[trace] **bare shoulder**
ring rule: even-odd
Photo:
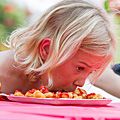
[[[8,92],[6,93],[12,92],[16,89],[17,89],[16,87],[20,88],[19,87],[21,86],[21,82],[22,81],[23,83],[22,79],[24,78],[21,77],[19,76],[23,76],[23,71],[22,71],[13,65],[15,64],[14,58],[14,54],[12,50],[8,50],[6,51],[0,52],[0,74],[1,90],[3,92]],[[22,80],[20,81],[20,77],[21,79]]]
[[[4,70],[7,72],[6,70],[10,68],[11,64],[15,63],[14,62],[13,55],[13,51],[11,50],[6,50],[8,51],[4,51],[0,52],[0,73],[3,72],[4,72]]]
[[[6,82],[7,84],[9,79],[9,83],[11,81],[10,76],[12,78],[11,72],[12,70],[10,69],[13,69],[12,66],[14,60],[13,59],[13,55],[12,50],[6,50],[8,51],[4,51],[0,52],[0,82],[2,83],[2,87],[3,87],[5,83],[7,86]]]
[[[0,68],[4,66],[4,67],[11,62],[12,62],[13,54],[12,50],[6,50],[8,51],[4,51],[0,52]]]
[[[16,66],[14,59],[14,52],[11,50],[6,51],[0,52],[0,76],[1,88],[1,92],[8,93],[14,93],[15,90],[19,90],[23,92],[24,93],[28,90],[32,88],[37,88],[37,90],[39,86],[38,83],[34,84],[36,83],[31,83],[28,79],[24,73],[24,70],[21,69]]]

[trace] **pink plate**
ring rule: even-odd
[[[62,105],[106,105],[108,104],[113,100],[109,99],[75,99],[61,98],[39,98],[25,97],[21,97],[10,95],[5,96],[10,100],[13,101],[21,102],[34,103],[47,104]]]

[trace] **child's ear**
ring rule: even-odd
[[[40,45],[40,54],[43,60],[46,60],[49,52],[49,49],[51,41],[51,40],[47,38],[43,40]]]

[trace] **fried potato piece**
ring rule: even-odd
[[[69,95],[71,99],[74,99],[75,98],[79,96],[74,92],[68,92]]]
[[[14,94],[14,96],[19,96],[24,97],[24,94],[21,92],[17,90],[16,90]]]
[[[57,91],[55,95],[55,98],[61,98],[61,92],[59,91]]]
[[[25,93],[25,97],[34,97],[33,94],[36,90],[37,89],[34,89],[30,90]]]
[[[82,94],[82,99],[86,99],[87,94]]]
[[[61,98],[70,98],[69,94],[66,92],[62,92],[61,94]]]
[[[77,90],[76,88],[74,92],[78,95],[86,94],[88,93],[84,90],[80,88],[77,88]]]
[[[77,96],[72,99],[83,99],[83,97],[81,96]]]
[[[55,97],[55,93],[51,92],[47,92],[43,94],[47,97],[45,98],[54,98]]]
[[[93,93],[91,93],[87,95],[86,98],[89,99],[103,99],[102,95]]]
[[[39,92],[45,93],[49,92],[47,88],[45,86],[41,86],[39,90],[41,91]]]
[[[46,98],[46,97],[43,93],[38,90],[37,90],[33,93],[33,97],[38,98]]]

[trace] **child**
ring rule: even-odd
[[[107,17],[106,13],[101,9],[89,2],[85,0],[64,0],[49,9],[39,18],[34,22],[27,27],[23,28],[17,30],[12,33],[9,39],[9,44],[12,49],[8,51],[0,52],[0,72],[1,92],[10,93],[14,93],[15,90],[19,90],[24,93],[28,90],[34,88],[38,89],[42,85],[47,86],[49,90],[54,91],[60,90],[63,91],[73,91],[78,86],[83,86],[87,77],[90,75],[90,79],[93,81],[98,78],[98,77],[104,70],[111,61],[114,60],[114,55],[116,47],[116,40],[110,28],[110,24]]]

